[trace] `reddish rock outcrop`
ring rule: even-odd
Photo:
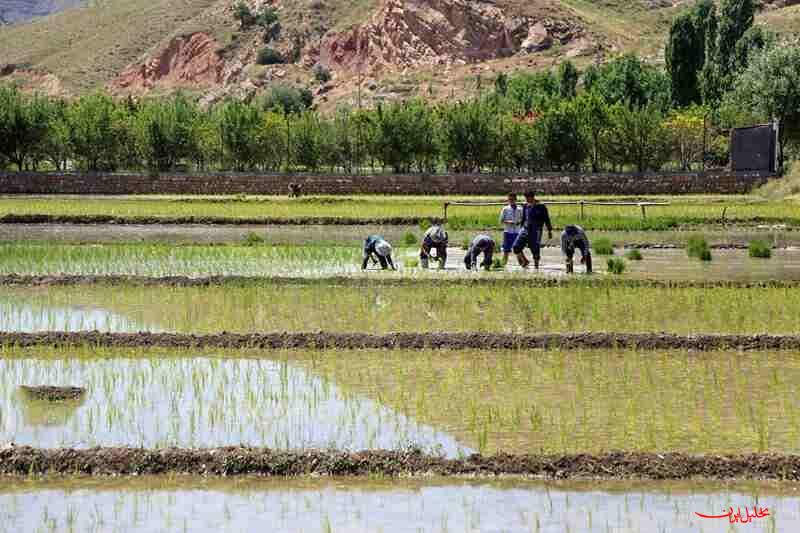
[[[536,20],[530,17],[510,16],[492,3],[463,0],[387,0],[382,7],[367,23],[353,27],[344,32],[328,34],[322,41],[317,52],[319,62],[331,69],[352,70],[363,66],[367,70],[380,70],[435,65],[469,63],[509,56],[521,52],[532,52],[549,48],[554,41],[566,42],[579,35],[580,30],[566,23],[550,20]]]
[[[173,38],[166,47],[154,56],[143,62],[131,65],[108,85],[113,92],[136,93],[143,93],[157,86],[167,88],[177,88],[185,86],[198,87],[206,87],[215,85],[221,82],[224,63],[220,54],[220,46],[214,38],[203,32]]]

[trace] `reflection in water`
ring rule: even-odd
[[[444,453],[453,456],[470,452],[451,437],[428,426],[420,425],[403,415],[365,397],[345,392],[330,382],[313,376],[287,363],[261,359],[232,359],[200,358],[188,359],[150,358],[146,359],[58,360],[26,359],[0,359],[0,440],[45,447],[106,445],[207,447],[242,444],[286,449],[332,447],[339,449],[394,449],[416,444],[428,451]],[[84,386],[93,393],[63,427],[41,426],[14,397],[17,386],[30,383]]]
[[[123,316],[102,308],[83,306],[72,306],[64,307],[24,304],[10,296],[6,301],[0,301],[0,331],[13,332],[66,331],[136,332],[144,330],[155,332],[162,330],[150,326],[146,327]]]
[[[728,521],[700,519],[693,514],[755,504],[769,509],[770,516],[748,524],[748,531],[791,531],[800,517],[798,496],[763,494],[758,488],[751,491],[721,487],[714,491],[693,487],[672,492],[667,484],[655,484],[619,491],[605,484],[576,489],[561,485],[529,482],[481,483],[433,480],[368,483],[359,480],[269,481],[248,482],[183,480],[175,483],[151,480],[89,481],[65,489],[62,482],[33,482],[0,491],[0,532],[35,531],[201,531],[411,532],[424,531],[469,531],[708,532],[730,532]],[[121,483],[134,485],[126,489]]]

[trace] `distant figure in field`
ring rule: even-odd
[[[483,234],[478,234],[473,240],[464,259],[465,265],[468,271],[477,268],[477,260],[479,255],[483,254],[484,258],[481,264],[487,270],[491,268],[493,254],[496,246],[495,242],[490,236]]]
[[[581,250],[581,263],[585,264],[587,273],[592,274],[592,260],[589,240],[583,228],[576,225],[567,225],[563,231],[561,237],[561,244],[562,252],[566,258],[566,268],[568,274],[572,274],[574,271],[573,257],[576,249]]]
[[[366,269],[370,259],[374,264],[379,263],[384,271],[390,266],[393,270],[397,270],[391,257],[392,249],[391,245],[382,237],[378,235],[371,235],[364,241],[362,270]]]
[[[293,182],[289,184],[289,198],[299,198],[302,194],[302,184]]]
[[[509,255],[512,251],[520,232],[523,216],[523,208],[517,204],[517,196],[514,192],[507,195],[508,203],[501,211],[500,218],[500,222],[504,227],[502,247],[503,255],[503,265],[507,263]]]
[[[526,203],[523,209],[522,229],[513,247],[513,251],[517,256],[518,260],[523,268],[527,267],[530,263],[526,257],[524,251],[526,247],[530,248],[532,253],[534,264],[534,268],[539,269],[541,254],[541,243],[543,230],[546,225],[548,232],[548,239],[552,239],[552,226],[547,207],[536,200],[534,192],[525,192]]]
[[[436,259],[439,263],[439,269],[444,269],[447,257],[447,248],[449,240],[448,234],[444,228],[440,225],[434,225],[427,230],[423,236],[420,253],[420,265],[425,269],[429,268],[429,259]],[[431,255],[432,250],[436,250],[436,256]]]

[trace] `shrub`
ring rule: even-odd
[[[610,239],[602,237],[595,240],[592,247],[595,253],[601,256],[614,255],[614,251],[613,246]]]
[[[625,256],[628,260],[635,261],[640,261],[644,258],[643,257],[639,249],[637,248],[633,248],[626,253]]]
[[[616,275],[620,275],[625,271],[626,267],[624,260],[616,257],[612,257],[607,259],[607,267],[609,272]]]
[[[749,253],[750,258],[770,258],[772,254],[772,250],[770,245],[766,242],[761,240],[755,240],[750,242],[748,247]]]
[[[242,243],[246,246],[254,246],[264,244],[265,240],[262,236],[254,232],[248,232],[245,236]]]
[[[705,238],[701,235],[696,235],[691,237],[690,237],[687,243],[687,255],[691,258],[697,258],[703,260],[710,260],[710,248]],[[705,259],[706,255],[709,259]]]
[[[316,64],[313,68],[313,74],[315,79],[320,83],[326,83],[331,80],[331,71],[320,64]]]
[[[268,65],[281,64],[285,63],[285,60],[279,52],[274,49],[270,47],[263,47],[258,53],[256,61],[258,65]]]

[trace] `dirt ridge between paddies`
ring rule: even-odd
[[[313,277],[291,276],[246,276],[224,275],[195,277],[183,276],[165,276],[161,277],[128,275],[30,275],[9,274],[0,276],[0,286],[17,287],[76,286],[91,285],[105,286],[190,287],[234,286],[253,287],[269,285],[292,286],[313,286],[318,285],[348,287],[424,287],[428,286],[477,287],[504,286],[536,288],[583,287],[600,288],[707,289],[721,288],[736,289],[757,289],[768,288],[789,289],[800,288],[800,280],[737,281],[733,280],[665,280],[604,276],[548,277],[523,276],[507,277],[471,277],[467,276],[451,277],[387,277],[352,275],[344,275]]]
[[[381,335],[350,333],[311,332],[307,333],[259,333],[241,334],[225,332],[205,335],[162,333],[104,333],[96,331],[81,332],[40,332],[34,333],[0,332],[0,346],[20,347],[45,346],[146,347],[175,348],[263,349],[272,350],[299,349],[324,350],[382,349],[391,350],[435,349],[439,350],[474,349],[505,350],[536,349],[636,350],[745,351],[783,350],[800,351],[800,335],[698,335],[688,336],[648,333],[590,333],[525,335],[481,333],[392,333]]]
[[[492,456],[476,455],[455,459],[426,455],[417,450],[344,452],[327,450],[281,451],[262,448],[234,447],[210,449],[186,449],[170,448],[155,450],[128,448],[60,449],[41,449],[25,446],[8,445],[0,450],[0,474],[13,476],[52,475],[125,476],[183,474],[217,476],[259,475],[266,476],[419,476],[423,475],[480,477],[513,476],[556,479],[705,479],[800,480],[800,456],[771,454],[711,455],[691,455],[680,453],[663,453],[615,452],[599,455],[584,454],[562,455],[518,455],[500,454]]]

